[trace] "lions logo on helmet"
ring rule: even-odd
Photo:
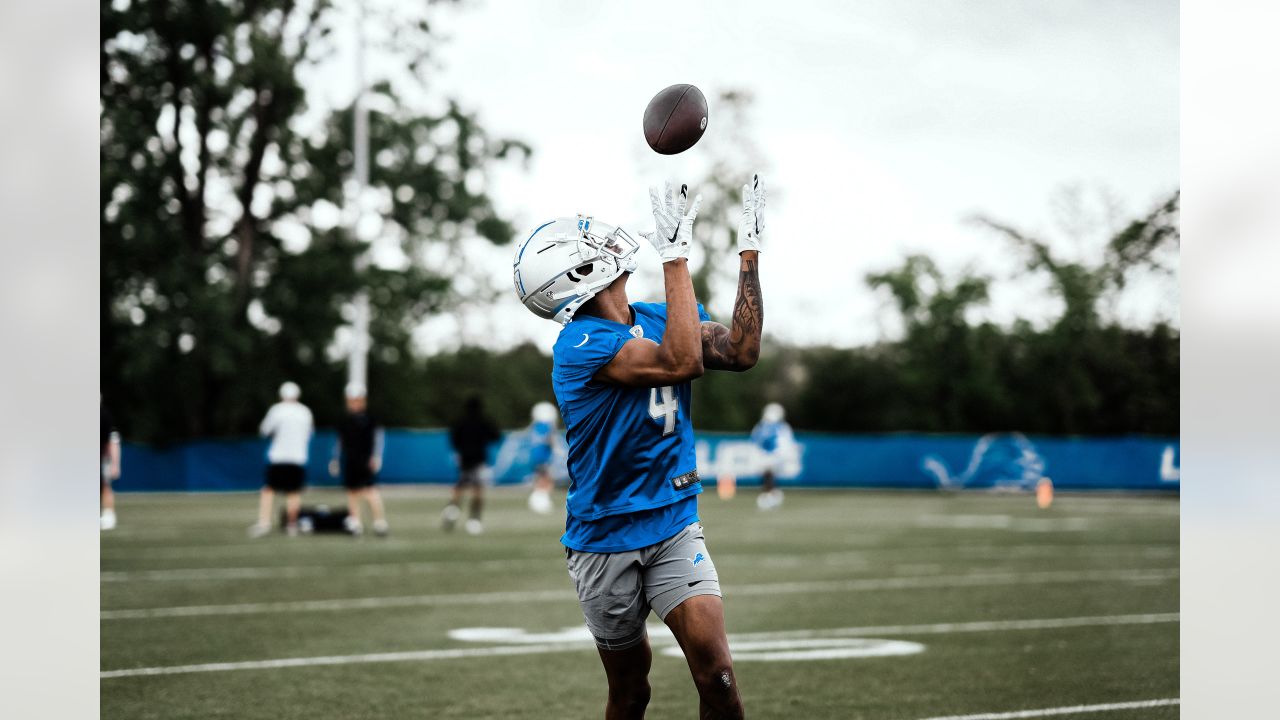
[[[636,270],[635,255],[639,248],[638,243],[622,228],[595,221],[589,216],[579,215],[575,218],[558,218],[539,225],[516,250],[513,277],[515,289],[522,303],[537,316],[567,324],[578,308],[624,273]]]

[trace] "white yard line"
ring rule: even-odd
[[[574,599],[576,594],[568,590],[545,590],[474,593],[330,599],[326,600],[289,601],[137,609],[107,610],[100,613],[101,620],[141,619],[173,617],[218,616],[281,612],[303,612],[378,608],[513,603]]]
[[[911,576],[804,582],[750,584],[731,586],[725,590],[731,596],[745,596],[910,589],[921,589],[1109,581],[1130,582],[1161,582],[1179,577],[1177,568],[1079,571],[1056,571],[1021,573],[1000,572],[942,576]],[[173,617],[221,616],[286,612],[330,611],[356,609],[559,601],[574,598],[575,594],[566,588],[561,590],[521,591],[348,598],[317,600],[264,602],[151,608],[105,610],[100,613],[100,620],[145,619]]]
[[[548,653],[590,649],[594,646],[587,637],[571,641],[534,644],[310,657],[120,669],[100,672],[101,679],[131,677],[331,665],[413,661],[429,661],[467,658]],[[730,634],[730,642],[762,642],[774,640],[897,634],[907,635],[1030,630],[1103,626],[1134,625],[1179,622],[1178,613],[1153,614],[967,622],[855,627],[776,632]],[[669,634],[655,632],[650,637],[655,644],[669,644],[675,642]],[[962,717],[968,720],[983,718],[1037,717],[1033,715],[978,715]]]
[[[296,565],[105,571],[100,572],[100,581],[105,583],[128,582],[173,582],[247,580],[269,580],[340,575],[374,576],[454,571],[465,564],[469,571],[476,568],[500,570],[540,563],[562,564],[562,560],[555,554],[544,557],[499,558],[483,560],[460,559],[347,565]],[[788,566],[797,566],[815,562],[828,566],[861,565],[865,555],[881,553],[926,553],[955,552],[966,558],[993,559],[1052,556],[1069,557],[1130,551],[1140,552],[1144,557],[1162,558],[1175,556],[1179,550],[1176,544],[1136,544],[1076,545],[1047,544],[970,546],[879,547],[822,553],[818,555],[721,553],[716,558],[742,559]]]
[[[267,566],[218,568],[198,568],[126,571],[104,571],[99,574],[101,582],[129,582],[148,581],[171,582],[244,580],[272,580],[334,576],[372,577],[439,572],[456,572],[464,566],[468,572],[477,569],[504,570],[539,563],[563,563],[553,556],[549,558],[518,558],[483,560],[459,560],[379,563],[355,565]]]
[[[114,543],[100,551],[100,558],[107,561],[134,560],[142,558],[158,559],[220,558],[230,556],[255,556],[279,554],[285,546],[275,542],[243,539],[238,541],[211,541],[204,544],[180,546],[170,545],[163,547],[146,546],[138,547]],[[402,538],[383,538],[365,545],[371,552],[384,552],[390,550],[405,550],[419,548],[421,544]],[[356,544],[361,541],[350,538],[333,537],[324,539],[338,542]],[[294,538],[302,543],[306,540]]]
[[[349,655],[291,658],[255,661],[214,663],[115,670],[100,672],[101,679],[125,677],[164,675],[313,666],[412,661],[426,661],[509,655],[519,655],[580,650],[589,646],[582,644],[544,644],[530,645],[447,649]]]
[[[931,717],[924,720],[1014,720],[1022,718],[1035,718],[1053,716],[1160,707],[1180,705],[1180,698],[1166,698],[1162,699],[1070,706],[1019,711]]]
[[[865,578],[845,580],[778,583],[732,586],[726,588],[726,593],[733,595],[768,595],[816,592],[835,592],[968,587],[983,586],[1108,581],[1145,582],[1170,580],[1178,576],[1178,569],[1125,569],[1120,570],[1068,571],[1053,571],[1022,573],[1006,572],[981,572],[964,575],[922,576],[906,576],[883,578]]]
[[[1180,613],[1150,613],[1142,614],[1062,618],[964,622],[905,625],[870,626],[809,630],[766,632],[743,634],[731,634],[730,639],[757,641],[797,639],[809,639],[817,636],[828,637],[916,634],[943,634],[1016,630],[1032,630],[1123,625],[1138,625],[1171,623],[1179,621]]]

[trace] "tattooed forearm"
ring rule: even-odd
[[[758,257],[755,252],[744,253],[740,273],[738,293],[735,305],[731,342],[737,350],[739,356],[750,361],[753,366],[759,354],[764,312],[758,270]]]
[[[753,367],[758,360],[763,322],[763,302],[758,273],[758,258],[756,253],[748,251],[742,254],[739,282],[731,329],[716,323],[703,323],[702,330],[703,352],[704,368],[740,371]]]

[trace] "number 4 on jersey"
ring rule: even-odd
[[[679,405],[671,385],[658,388],[652,388],[649,403],[649,412],[654,419],[664,419],[664,425],[663,436],[674,433]]]

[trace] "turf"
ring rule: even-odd
[[[825,629],[875,627],[869,637],[922,643],[925,650],[911,655],[815,660],[739,660],[735,666],[748,715],[758,718],[921,718],[1178,697],[1178,504],[1177,498],[1063,495],[1045,512],[1025,496],[794,490],[780,511],[760,513],[749,493],[727,502],[706,493],[701,510],[709,548],[725,589],[728,630],[740,640],[762,639],[757,634],[802,631],[821,640]],[[492,494],[483,536],[442,532],[437,523],[444,496],[440,489],[392,488],[386,496],[394,533],[387,539],[332,536],[246,538],[256,498],[245,494],[120,496],[120,527],[101,537],[101,666],[104,671],[212,663],[512,645],[450,639],[449,630],[466,627],[507,627],[545,634],[582,626],[558,542],[563,517],[531,515],[517,489]],[[147,718],[577,718],[603,715],[604,676],[591,645],[570,642],[524,648],[525,654],[114,677],[101,679],[102,718]],[[649,718],[695,717],[697,700],[683,660],[655,653]],[[1150,621],[1082,621],[1074,626],[1011,628],[1002,621],[1139,616]],[[1085,718],[1174,718],[1177,706],[1070,715]],[[271,603],[378,598],[371,607],[282,606]],[[306,502],[341,504],[338,492],[317,488]],[[241,605],[233,615],[225,607],[132,614],[118,611]],[[994,621],[990,626],[922,629],[920,625]]]

